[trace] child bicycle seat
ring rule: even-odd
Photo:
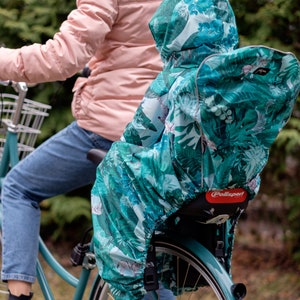
[[[247,208],[249,197],[247,191],[242,188],[236,188],[232,189],[216,190],[209,191],[205,193],[200,194],[197,198],[186,204],[179,210],[178,214],[182,216],[188,216],[202,223],[211,224],[215,223],[219,224],[224,222],[237,213],[243,211]]]
[[[219,224],[224,222],[232,216],[238,212],[242,212],[246,209],[248,204],[249,196],[246,190],[242,188],[233,188],[235,189],[214,190],[206,192],[201,194],[190,202],[186,204],[179,210],[178,214],[182,216],[188,216],[193,218],[200,222],[208,224]],[[87,158],[91,161],[98,165],[102,160],[105,156],[107,152],[99,149],[91,149],[87,154]]]

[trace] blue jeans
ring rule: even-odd
[[[34,283],[36,275],[36,260],[38,252],[38,241],[40,221],[40,214],[39,203],[43,200],[57,195],[62,194],[94,182],[96,171],[96,165],[85,158],[87,153],[92,148],[98,148],[106,150],[110,148],[112,142],[84,129],[80,128],[75,121],[73,123],[49,139],[35,150],[10,171],[5,179],[2,191],[2,202],[3,224],[2,222],[3,243],[2,280],[19,280]]]

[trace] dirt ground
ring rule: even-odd
[[[263,202],[259,202],[248,207],[246,219],[241,219],[237,227],[235,244],[233,253],[232,268],[233,281],[237,282],[241,282],[245,284],[247,288],[247,295],[246,300],[300,300],[300,265],[291,262],[288,258],[282,227],[277,221],[276,217],[276,213],[271,211],[273,221],[267,216],[263,215],[263,208],[258,204]],[[60,282],[53,278],[54,283],[57,288],[56,291],[58,300],[64,300],[68,290],[66,286],[59,287]],[[64,249],[55,249],[61,258],[62,256],[66,265],[69,265],[69,252]],[[274,210],[281,211],[278,207]]]
[[[281,213],[281,208],[273,205],[276,209],[273,211],[269,209],[268,214],[264,215],[266,210],[260,204],[264,202],[255,201],[257,202],[250,205],[247,210],[247,219],[241,219],[237,227],[235,244],[233,253],[232,268],[232,273],[234,282],[241,282],[245,284],[247,288],[247,293],[246,300],[300,300],[300,265],[291,262],[288,258],[282,226],[280,225],[276,214]],[[47,270],[47,276],[50,280],[54,291],[56,300],[67,300],[72,299],[73,289],[63,283],[51,270]],[[69,256],[71,252],[70,245],[53,246],[49,244],[50,248],[55,251],[56,255],[60,260],[64,266],[70,266]],[[36,300],[43,299],[41,292],[36,285],[34,289]],[[70,268],[74,274],[78,273],[79,269]],[[7,295],[0,295],[0,300],[7,299]],[[83,299],[88,299],[87,294]]]
[[[291,263],[287,263],[282,257],[280,252],[275,253],[269,249],[265,249],[258,247],[237,246],[237,248],[234,253],[233,264],[233,278],[235,282],[241,282],[245,284],[247,288],[247,295],[246,299],[267,300],[300,300],[300,272]]]
[[[246,299],[267,300],[300,300],[300,264],[295,264],[288,259],[286,244],[285,245],[283,230],[277,221],[271,221],[261,216],[260,208],[255,205],[248,207],[246,220],[241,220],[238,225],[236,235],[236,240],[233,255],[232,266],[233,280],[236,282],[243,282],[247,287],[247,295]]]

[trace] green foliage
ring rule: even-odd
[[[87,228],[91,226],[91,213],[90,202],[86,198],[78,197],[71,197],[62,195],[43,201],[42,206],[42,216],[41,220],[42,230],[46,236],[50,230],[50,236],[54,241],[61,240],[65,240],[69,237],[76,238],[80,237]]]
[[[287,153],[292,153],[296,152],[296,149],[299,149],[300,145],[300,131],[294,128],[290,128],[292,129],[284,129],[278,137],[276,144],[279,148],[283,148],[285,149]]]
[[[0,45],[10,48],[16,48],[34,43],[43,43],[52,37],[58,30],[62,22],[66,19],[68,14],[76,5],[76,0],[1,0],[0,15]],[[44,83],[29,89],[28,98],[45,103],[50,104],[53,108],[50,114],[52,121],[46,120],[41,136],[39,138],[39,143],[62,128],[66,126],[69,122],[73,120],[70,109],[70,105],[72,97],[72,88],[75,77],[75,76],[65,82]]]
[[[298,55],[300,54],[300,2],[292,0],[275,0],[271,1],[265,0],[257,0],[253,1],[243,0],[230,0],[231,3],[235,12],[242,44],[262,44],[277,48],[286,51],[292,51]]]
[[[44,43],[56,33],[62,22],[66,19],[69,12],[76,6],[76,0],[1,0],[0,15],[0,46],[5,46],[9,48],[16,48],[34,43]],[[80,228],[82,224],[90,226],[90,218],[89,197],[73,197],[61,196],[56,199],[47,200],[43,202],[42,232],[49,232],[48,236],[55,240],[59,238],[64,239],[73,235],[74,228]],[[52,109],[49,116],[45,121],[42,128],[42,132],[38,139],[37,145],[63,128],[73,120],[70,108],[72,97],[72,88],[76,76],[63,82],[55,82],[40,84],[30,89],[26,97],[51,105]],[[78,234],[82,234],[81,229]]]
[[[287,235],[288,243],[290,246],[290,252],[294,259],[299,263],[300,263],[300,233],[299,235],[300,229],[300,195],[296,195],[288,197],[287,202],[289,206],[290,207],[288,216],[289,226],[287,231]]]
[[[229,0],[235,12],[242,46],[252,44],[261,44],[287,51],[292,51],[300,58],[300,1],[290,0]],[[75,8],[76,0],[1,0],[0,15],[0,44],[10,48],[15,48],[34,43],[43,43],[54,35],[71,10]],[[299,164],[293,176],[285,163],[290,156],[299,162],[300,134],[300,105],[298,101],[291,119],[288,124],[280,134],[271,152],[270,161],[264,173],[264,178],[270,182],[269,186],[279,187],[289,208],[289,221],[292,234],[289,235],[293,254],[300,256],[300,231],[296,224],[299,219],[299,198],[300,192],[297,181],[300,175]],[[71,89],[76,76],[64,82],[41,84],[31,89],[28,96],[33,99],[52,105],[53,109],[43,127],[39,142],[50,136],[71,122],[70,104],[72,97]],[[81,214],[85,221],[90,214],[88,209],[89,203],[88,195],[82,199],[73,198],[69,199],[47,200],[42,219],[47,228],[57,226],[54,230],[54,238],[65,234],[66,228],[70,226],[71,222],[77,222]],[[293,182],[293,187],[287,188],[289,182]],[[282,188],[284,183],[286,187]]]
[[[298,100],[291,118],[285,128],[280,133],[276,141],[275,147],[281,151],[282,151],[287,155],[292,155],[297,156],[299,152],[300,146],[300,117],[299,119],[300,112],[299,107],[300,109],[300,101],[298,98]]]
[[[0,10],[0,40],[2,44],[12,48],[23,46],[24,44],[41,43],[45,42],[48,38],[52,38],[54,34],[58,29],[61,24],[66,18],[67,14],[75,7],[75,0],[66,0],[62,1],[58,0],[2,0],[2,4]]]
[[[288,223],[287,227],[286,236],[287,244],[292,257],[300,264],[300,228],[299,224],[300,214],[300,188],[299,184],[300,172],[300,159],[299,155],[300,149],[300,128],[299,107],[296,106],[294,115],[289,122],[285,129],[280,134],[273,148],[275,161],[276,159],[276,164],[273,163],[273,168],[269,170],[269,176],[272,181],[275,180],[274,184],[282,187],[283,194],[285,203],[288,208],[287,219]]]
[[[240,46],[251,45],[264,45],[295,53],[299,60],[300,54],[300,2],[292,0],[255,0],[251,1],[245,0],[229,0],[235,13],[240,36]],[[285,205],[289,208],[288,213],[288,225],[289,229],[287,236],[292,254],[300,259],[300,232],[299,227],[300,205],[300,190],[299,186],[300,166],[300,159],[299,155],[300,145],[300,101],[298,97],[298,101],[294,109],[293,114],[287,125],[281,132],[272,148],[269,163],[263,174],[263,180],[268,181],[265,185],[270,193],[276,193],[281,194]],[[291,160],[293,163],[286,163]]]

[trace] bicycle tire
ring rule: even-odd
[[[170,297],[177,300],[180,299],[184,300],[188,299],[193,300],[211,300],[216,299],[221,300],[242,299],[244,295],[236,297],[232,292],[234,285],[229,276],[223,268],[212,255],[209,251],[196,241],[183,238],[182,242],[178,237],[172,239],[168,239],[164,236],[158,236],[154,243],[157,257],[163,258],[161,257],[167,254],[169,262],[171,260],[176,261],[176,275],[180,274],[176,280],[181,281],[181,287],[180,292],[178,288],[173,292],[178,296]],[[108,285],[99,275],[93,287],[90,300],[112,300],[114,299],[110,293]],[[164,280],[166,280],[166,272],[161,270],[159,272],[159,281],[164,275]],[[147,299],[159,299],[156,294],[152,297],[150,291],[147,295]],[[177,267],[182,267],[182,269],[187,271],[184,275]],[[193,278],[197,279],[194,283],[192,282]],[[188,286],[184,286],[184,283],[188,283]]]

